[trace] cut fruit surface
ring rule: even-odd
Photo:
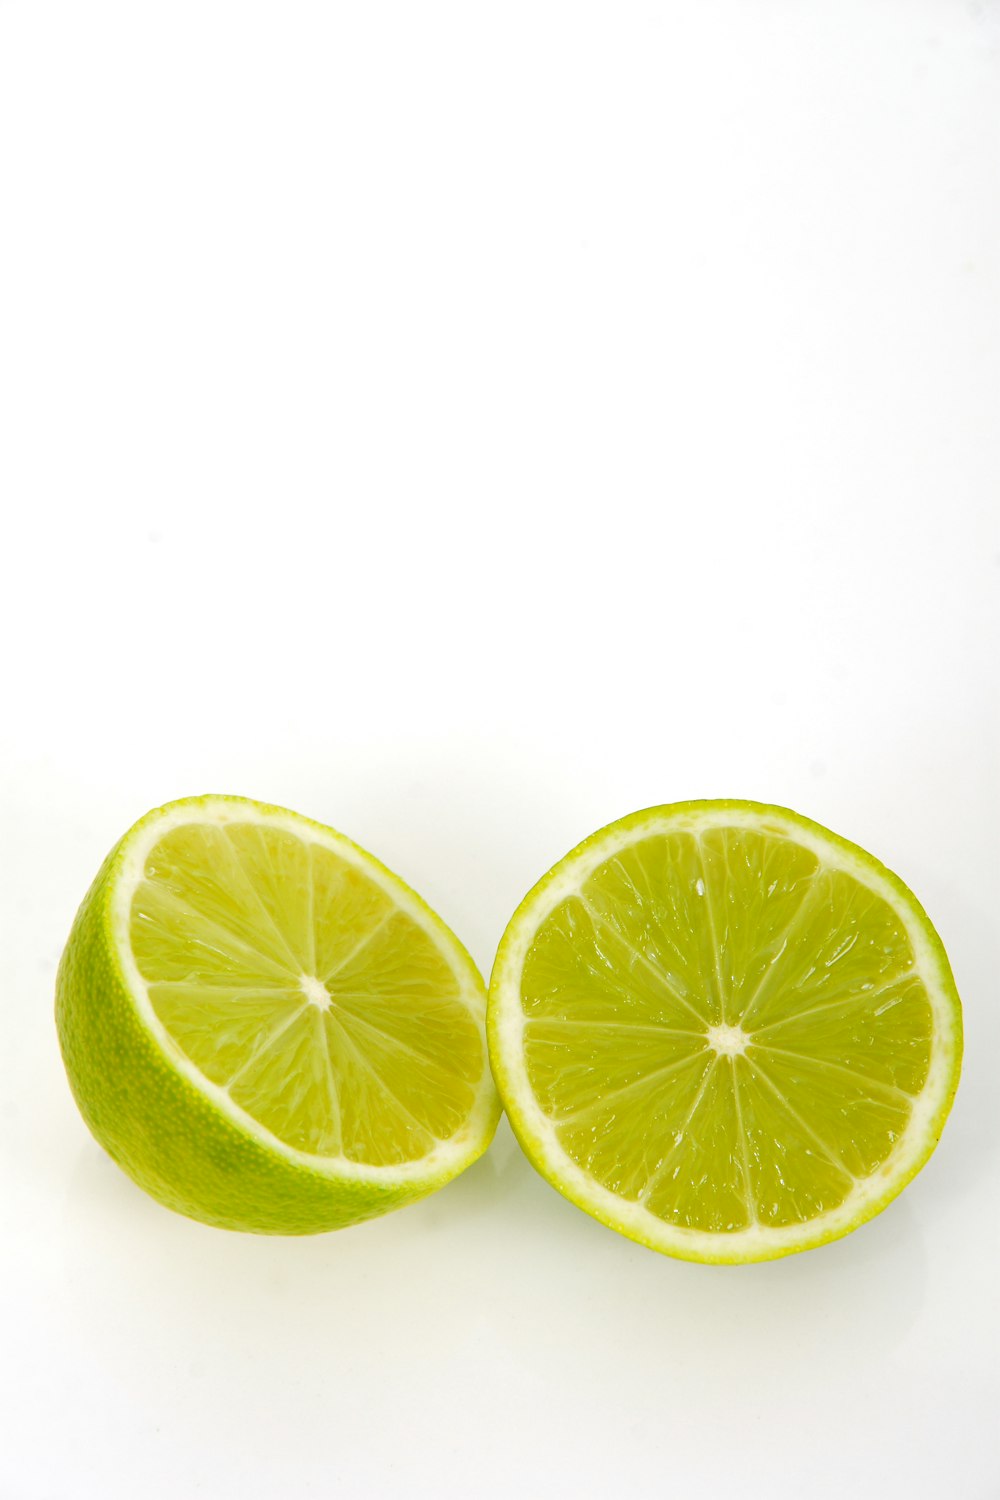
[[[867,853],[786,809],[738,801],[675,804],[637,813],[595,834],[559,863],[527,896],[503,935],[491,983],[488,1028],[494,1073],[515,1132],[533,1163],[565,1195],[608,1225],[667,1254],[709,1261],[760,1261],[827,1242],[873,1216],[902,1189],[934,1149],[957,1085],[961,1054],[961,1009],[944,951],[924,911],[902,883]]]
[[[483,983],[458,940],[403,882],[342,836],[289,812],[236,798],[206,797],[172,804],[144,818],[112,853],[81,909],[61,967],[56,1008],[67,1069],[81,1109],[96,1135],[143,1186],[181,1211],[232,1227],[291,1232],[338,1226],[420,1196],[455,1175],[486,1148],[500,1111],[485,1058]]]

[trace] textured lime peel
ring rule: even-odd
[[[501,940],[490,987],[488,1030],[493,1071],[515,1133],[537,1170],[578,1206],[616,1230],[662,1252],[685,1259],[731,1263],[770,1259],[820,1245],[849,1232],[884,1208],[925,1163],[937,1143],[957,1087],[962,1049],[961,1007],[943,947],[924,911],[904,884],[869,854],[808,820],[779,807],[727,801],[677,804],[636,813],[594,834],[557,864],[524,899]]]
[[[238,798],[210,796],[176,802],[147,814],[110,853],[80,909],[59,968],[56,1007],[58,1031],[71,1086],[87,1125],[114,1158],[150,1194],[182,1213],[228,1228],[291,1234],[339,1228],[413,1201],[449,1181],[483,1153],[494,1133],[500,1108],[485,1056],[485,987],[468,954],[442,921],[401,880],[346,838],[295,813]]]

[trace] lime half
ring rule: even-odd
[[[926,914],[904,884],[873,857],[818,825],[784,809],[744,801],[680,803],[639,812],[596,833],[559,862],[527,895],[503,935],[491,982],[488,1025],[492,1068],[515,1133],[537,1170],[578,1206],[621,1233],[672,1256],[710,1262],[761,1261],[824,1244],[878,1214],[918,1171],[935,1147],[957,1087],[962,1047],[961,1007],[944,950]]]
[[[173,1209],[227,1228],[301,1234],[339,1227],[415,1200],[454,1177],[486,1150],[500,1111],[485,1055],[485,988],[468,954],[442,921],[403,882],[348,839],[294,813],[242,799],[212,796],[176,802],[146,815],[111,852],[80,909],[63,957],[57,983],[57,1021],[64,1058],[77,1103],[94,1135],[139,1184]]]

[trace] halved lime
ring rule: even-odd
[[[576,1205],[625,1235],[672,1256],[710,1262],[762,1261],[817,1246],[849,1232],[884,1208],[924,1164],[936,1145],[957,1087],[962,1047],[961,1007],[944,949],[925,913],[904,883],[863,850],[789,810],[747,802],[706,800],[636,812],[593,835],[558,863],[525,898],[504,933],[492,975],[488,1022],[491,1062],[513,1129],[535,1167]]]
[[[211,796],[180,801],[149,813],[114,847],[80,909],[60,966],[56,1022],[76,1102],[95,1136],[139,1184],[173,1209],[228,1228],[291,1234],[338,1228],[412,1201],[453,1178],[486,1149],[500,1112],[485,1055],[485,988],[468,954],[442,921],[397,877],[345,837],[291,812],[239,798]]]

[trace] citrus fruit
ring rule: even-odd
[[[786,809],[739,801],[703,801],[656,807],[624,818],[588,838],[555,866],[527,895],[502,936],[490,987],[488,1031],[493,1072],[515,1133],[537,1170],[578,1206],[617,1231],[669,1255],[708,1262],[762,1261],[827,1243],[880,1212],[916,1173],[934,1150],[957,1087],[962,1045],[961,1009],[945,952],[926,914],[903,883],[865,851]]]
[[[486,1060],[484,985],[467,953],[441,920],[401,880],[342,835],[291,812],[236,797],[209,796],[178,801],[147,814],[112,850],[80,908],[60,965],[56,1005],[59,1036],[72,1089],[89,1128],[117,1162],[154,1197],[185,1214],[227,1228],[291,1234],[338,1228],[410,1202],[447,1182],[486,1150],[500,1110]]]

